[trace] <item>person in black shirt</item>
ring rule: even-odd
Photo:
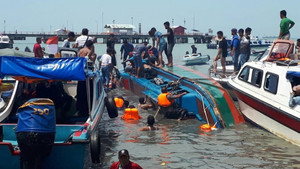
[[[165,29],[167,29],[167,34],[162,35],[165,36],[167,36],[168,43],[167,46],[167,58],[168,60],[167,67],[172,67],[173,65],[173,58],[172,53],[174,45],[175,45],[174,34],[173,30],[170,28],[170,24],[168,21],[164,23]]]
[[[222,31],[218,31],[217,34],[218,39],[220,40],[219,43],[219,47],[218,52],[215,58],[214,59],[214,73],[216,73],[217,67],[217,62],[220,58],[221,59],[222,71],[223,72],[222,77],[224,77],[225,76],[226,66],[225,64],[227,55],[227,42],[225,38],[223,37],[223,33]]]
[[[113,50],[113,54],[111,55],[112,59],[112,63],[115,67],[117,65],[116,60],[116,56],[115,58],[116,53],[115,48],[115,43],[114,34],[110,34],[110,38],[107,42],[107,49],[112,49]]]
[[[248,27],[245,29],[245,35],[246,39],[250,42],[247,44],[246,51],[247,49],[247,55],[246,62],[249,60],[251,52],[250,41],[250,37],[252,29]]]

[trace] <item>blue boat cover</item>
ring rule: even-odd
[[[290,80],[294,77],[296,77],[300,78],[300,72],[294,71],[288,71],[286,75],[286,78]]]
[[[5,76],[24,76],[28,77],[35,78],[50,80],[85,80],[85,70],[84,68],[86,63],[86,59],[82,57],[62,58],[29,58],[25,57],[7,56],[0,56],[0,74],[2,79]]]

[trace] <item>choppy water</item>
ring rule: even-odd
[[[155,110],[143,111],[139,113],[143,117],[138,123],[134,124],[126,123],[119,118],[111,119],[105,114],[101,123],[100,128],[102,147],[102,155],[101,164],[94,164],[88,163],[86,168],[92,169],[105,168],[109,168],[112,163],[118,160],[117,155],[118,151],[125,148],[129,150],[131,160],[138,163],[145,169],[161,169],[208,168],[248,169],[263,168],[300,168],[300,159],[298,156],[300,153],[300,147],[291,144],[266,131],[247,123],[209,133],[205,133],[198,128],[201,124],[198,120],[194,119],[178,122],[175,120],[167,120],[157,123],[162,130],[147,132],[138,131],[138,129],[146,125],[146,117],[150,114],[154,114]],[[176,44],[173,52],[175,64],[184,64],[181,60],[186,51],[191,51],[190,44]],[[133,104],[137,106],[138,97],[127,91],[118,89],[111,92],[115,95],[122,95]],[[209,54],[213,59],[216,54],[217,50],[208,50],[204,44],[197,44],[198,52],[205,54]],[[193,66],[189,67],[207,74],[208,67],[212,64],[212,59],[208,64]],[[14,46],[18,46],[22,51],[27,46],[32,47],[34,43],[27,41],[15,41]],[[102,44],[96,44],[96,53],[99,55],[105,53],[106,46]],[[119,55],[120,43],[116,47],[118,59]],[[122,110],[118,114],[123,115]]]

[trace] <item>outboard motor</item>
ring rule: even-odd
[[[21,169],[41,169],[43,161],[50,153],[54,142],[56,128],[55,107],[53,101],[49,99],[43,98],[34,98],[36,99],[31,99],[21,106],[19,108],[17,112],[18,114],[18,122],[16,132],[17,139],[18,143],[21,153]]]

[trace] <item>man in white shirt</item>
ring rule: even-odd
[[[93,41],[93,38],[88,36],[88,30],[87,28],[83,28],[82,31],[82,35],[76,38],[74,46],[74,48],[81,48],[85,47],[87,41],[89,40]]]
[[[248,59],[247,54],[248,54],[247,47],[250,42],[249,41],[244,35],[244,29],[239,29],[238,34],[239,32],[240,44],[240,54],[239,59],[240,57],[239,66],[239,70],[245,63],[246,61],[247,63],[247,57]]]
[[[110,48],[108,48],[106,54],[103,54],[100,60],[99,65],[101,69],[103,80],[105,83],[105,87],[108,87],[109,86],[110,78],[110,72],[112,64],[112,60],[111,56],[113,55],[114,51]]]

